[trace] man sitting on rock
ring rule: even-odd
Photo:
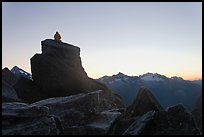
[[[57,31],[54,36],[54,40],[59,41],[62,41],[60,40],[61,38],[61,37],[59,33]]]

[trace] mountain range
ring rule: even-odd
[[[104,76],[96,80],[104,84],[122,97],[123,101],[128,105],[132,103],[136,96],[140,87],[146,87],[150,89],[150,90],[159,101],[163,107],[166,107],[174,105],[178,103],[181,103],[190,110],[193,110],[196,100],[201,93],[202,87],[202,80],[195,80],[191,81],[189,80],[185,80],[181,77],[174,76],[170,78],[169,78],[164,75],[163,75],[156,73],[149,73],[149,72],[145,74],[137,76],[129,76],[119,72],[118,74],[110,76]],[[21,68],[17,66],[14,66],[11,70],[11,72],[17,76],[20,76],[30,80],[32,80],[32,75],[27,72]]]
[[[194,109],[194,105],[196,101],[196,100],[201,93],[202,89],[202,81],[194,81],[184,80],[183,78],[175,76],[170,78],[169,78],[164,75],[163,75],[156,73],[149,73],[149,72],[145,74],[137,76],[129,76],[119,72],[120,73],[110,76],[104,76],[96,80],[104,84],[111,89],[116,93],[118,93],[123,99],[126,104],[129,105],[132,103],[136,96],[140,87],[147,87],[157,99],[164,108],[170,106],[174,105],[178,103],[181,103],[190,110]]]

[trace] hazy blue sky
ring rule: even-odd
[[[130,75],[140,75],[149,72],[162,74],[169,77],[177,75],[187,79],[193,79],[202,78],[202,3],[198,2],[194,3],[190,2],[184,3],[155,3],[123,3],[93,3],[89,2],[85,3],[58,3],[54,2],[50,3],[27,3],[19,2],[5,3],[2,4],[2,56],[2,68],[7,67],[10,69],[16,65],[31,73],[30,66],[30,58],[36,53],[41,53],[41,40],[53,38],[54,33],[58,30],[61,35],[63,41],[81,47],[82,64],[89,77],[96,78],[106,75],[111,75],[120,72]]]

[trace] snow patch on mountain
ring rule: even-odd
[[[160,75],[156,73],[147,73],[138,77],[141,77],[139,78],[145,81],[164,81],[164,78]]]

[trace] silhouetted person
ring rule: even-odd
[[[61,37],[59,33],[57,31],[54,36],[54,40],[59,41],[62,41],[60,40],[61,38]]]

